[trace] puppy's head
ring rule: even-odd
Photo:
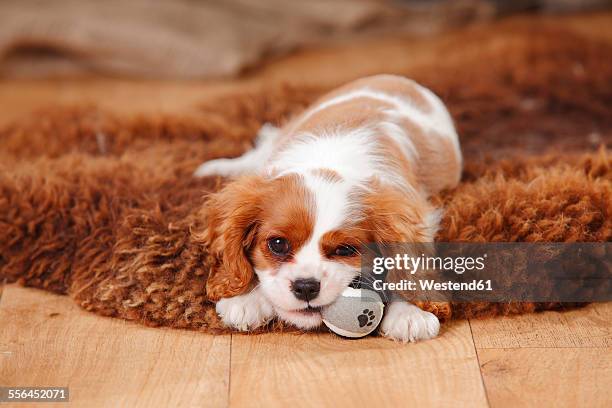
[[[247,176],[232,182],[211,197],[207,204],[207,229],[203,237],[211,256],[211,269],[207,283],[207,295],[212,300],[238,295],[258,285],[281,319],[301,328],[313,328],[321,323],[320,308],[333,302],[360,272],[361,260],[360,249],[367,243],[416,242],[431,242],[438,222],[436,213],[420,195],[385,185],[374,179],[357,186],[349,184],[336,174],[318,171],[305,175],[289,174],[275,177]]]

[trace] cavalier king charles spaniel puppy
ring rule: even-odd
[[[202,236],[209,249],[210,271],[206,286],[208,298],[216,302],[216,310],[226,326],[249,332],[276,317],[302,329],[312,329],[322,324],[320,309],[334,301],[360,273],[360,247],[365,244],[433,242],[442,213],[428,202],[428,196],[443,189],[456,187],[460,179],[462,160],[458,138],[451,117],[441,100],[429,90],[406,78],[389,75],[378,75],[357,80],[330,92],[281,128],[263,125],[254,148],[238,158],[212,160],[201,165],[194,174],[199,177],[217,175],[234,178],[222,190],[211,195],[206,206],[207,227]],[[398,297],[388,304],[380,329],[384,336],[401,341],[414,341],[436,337],[439,329],[437,317]]]

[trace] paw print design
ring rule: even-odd
[[[359,327],[370,326],[372,325],[374,320],[375,320],[375,316],[374,312],[368,309],[364,309],[362,313],[357,318],[359,323]]]

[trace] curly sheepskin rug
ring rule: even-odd
[[[85,310],[152,325],[216,332],[224,330],[205,294],[207,249],[193,239],[207,221],[201,216],[206,194],[219,188],[224,180],[213,178],[200,180],[190,177],[195,168],[206,159],[239,155],[251,146],[255,133],[264,122],[280,124],[329,89],[278,86],[259,93],[231,95],[199,107],[198,116],[120,118],[94,108],[50,109],[0,128],[0,271],[9,281],[68,295]],[[561,30],[515,33],[501,44],[494,35],[471,39],[471,49],[478,47],[478,60],[466,45],[465,57],[444,59],[434,65],[397,73],[413,78],[434,90],[447,103],[456,121],[465,157],[465,169],[461,186],[434,199],[446,209],[438,241],[560,241],[610,241],[612,237],[612,174],[609,147],[612,140],[612,46]],[[560,307],[564,305],[523,303],[422,304],[443,319],[516,313]],[[283,328],[280,323],[272,323],[266,330]]]

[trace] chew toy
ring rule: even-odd
[[[352,338],[360,338],[366,336],[374,331],[378,326],[382,320],[384,309],[384,304],[380,295],[375,291],[368,289],[357,289],[349,286],[336,301],[322,310],[323,323],[333,332],[343,337]]]

